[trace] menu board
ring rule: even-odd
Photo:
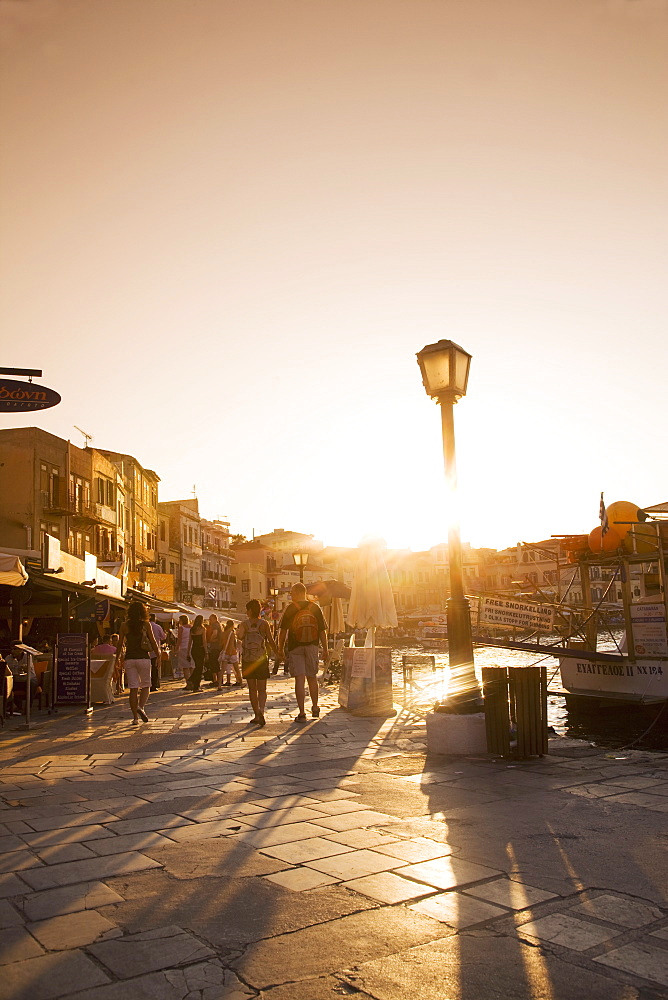
[[[56,704],[70,704],[87,703],[89,665],[88,642],[88,634],[62,634],[57,636],[56,651]]]
[[[638,655],[663,655],[668,654],[668,643],[666,627],[666,615],[663,603],[656,603],[632,604],[630,610],[633,632],[634,652]]]

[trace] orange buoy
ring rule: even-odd
[[[622,538],[615,528],[610,527],[603,537],[601,525],[597,525],[590,533],[588,537],[589,548],[593,553],[612,552],[619,548],[622,543]]]
[[[623,545],[626,551],[640,555],[658,554],[657,530],[653,522],[647,523],[640,523],[629,526],[630,529],[623,540]]]
[[[617,501],[610,504],[607,508],[608,525],[615,530],[622,539],[628,534],[632,526],[630,522],[638,523],[638,505],[627,501]]]

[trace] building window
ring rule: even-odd
[[[160,525],[160,540],[165,542],[166,538],[166,533],[165,522],[161,520]]]
[[[249,593],[250,591],[250,581],[248,580],[242,580],[241,583],[241,589],[242,593]]]

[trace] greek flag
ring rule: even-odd
[[[601,491],[600,500],[599,515],[601,523],[601,537],[605,536],[609,529],[609,525],[606,507],[604,501],[604,495]]]

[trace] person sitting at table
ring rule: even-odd
[[[97,643],[91,650],[91,657],[97,659],[105,659],[111,656],[115,656],[117,649],[117,644],[113,644],[111,641],[111,636],[106,633],[102,641]]]
[[[115,657],[117,646],[112,644],[110,640],[110,636],[106,634],[103,640],[96,645],[91,650],[91,659],[101,660],[105,661],[96,669],[91,668],[91,676],[96,677],[100,677],[104,676],[108,665],[106,661],[111,657]]]
[[[7,657],[6,662],[15,678],[14,685],[13,702],[15,710],[21,711],[20,706],[25,702],[26,680],[29,664],[30,668],[29,682],[31,703],[37,692],[38,681],[32,661],[28,654],[15,645]]]

